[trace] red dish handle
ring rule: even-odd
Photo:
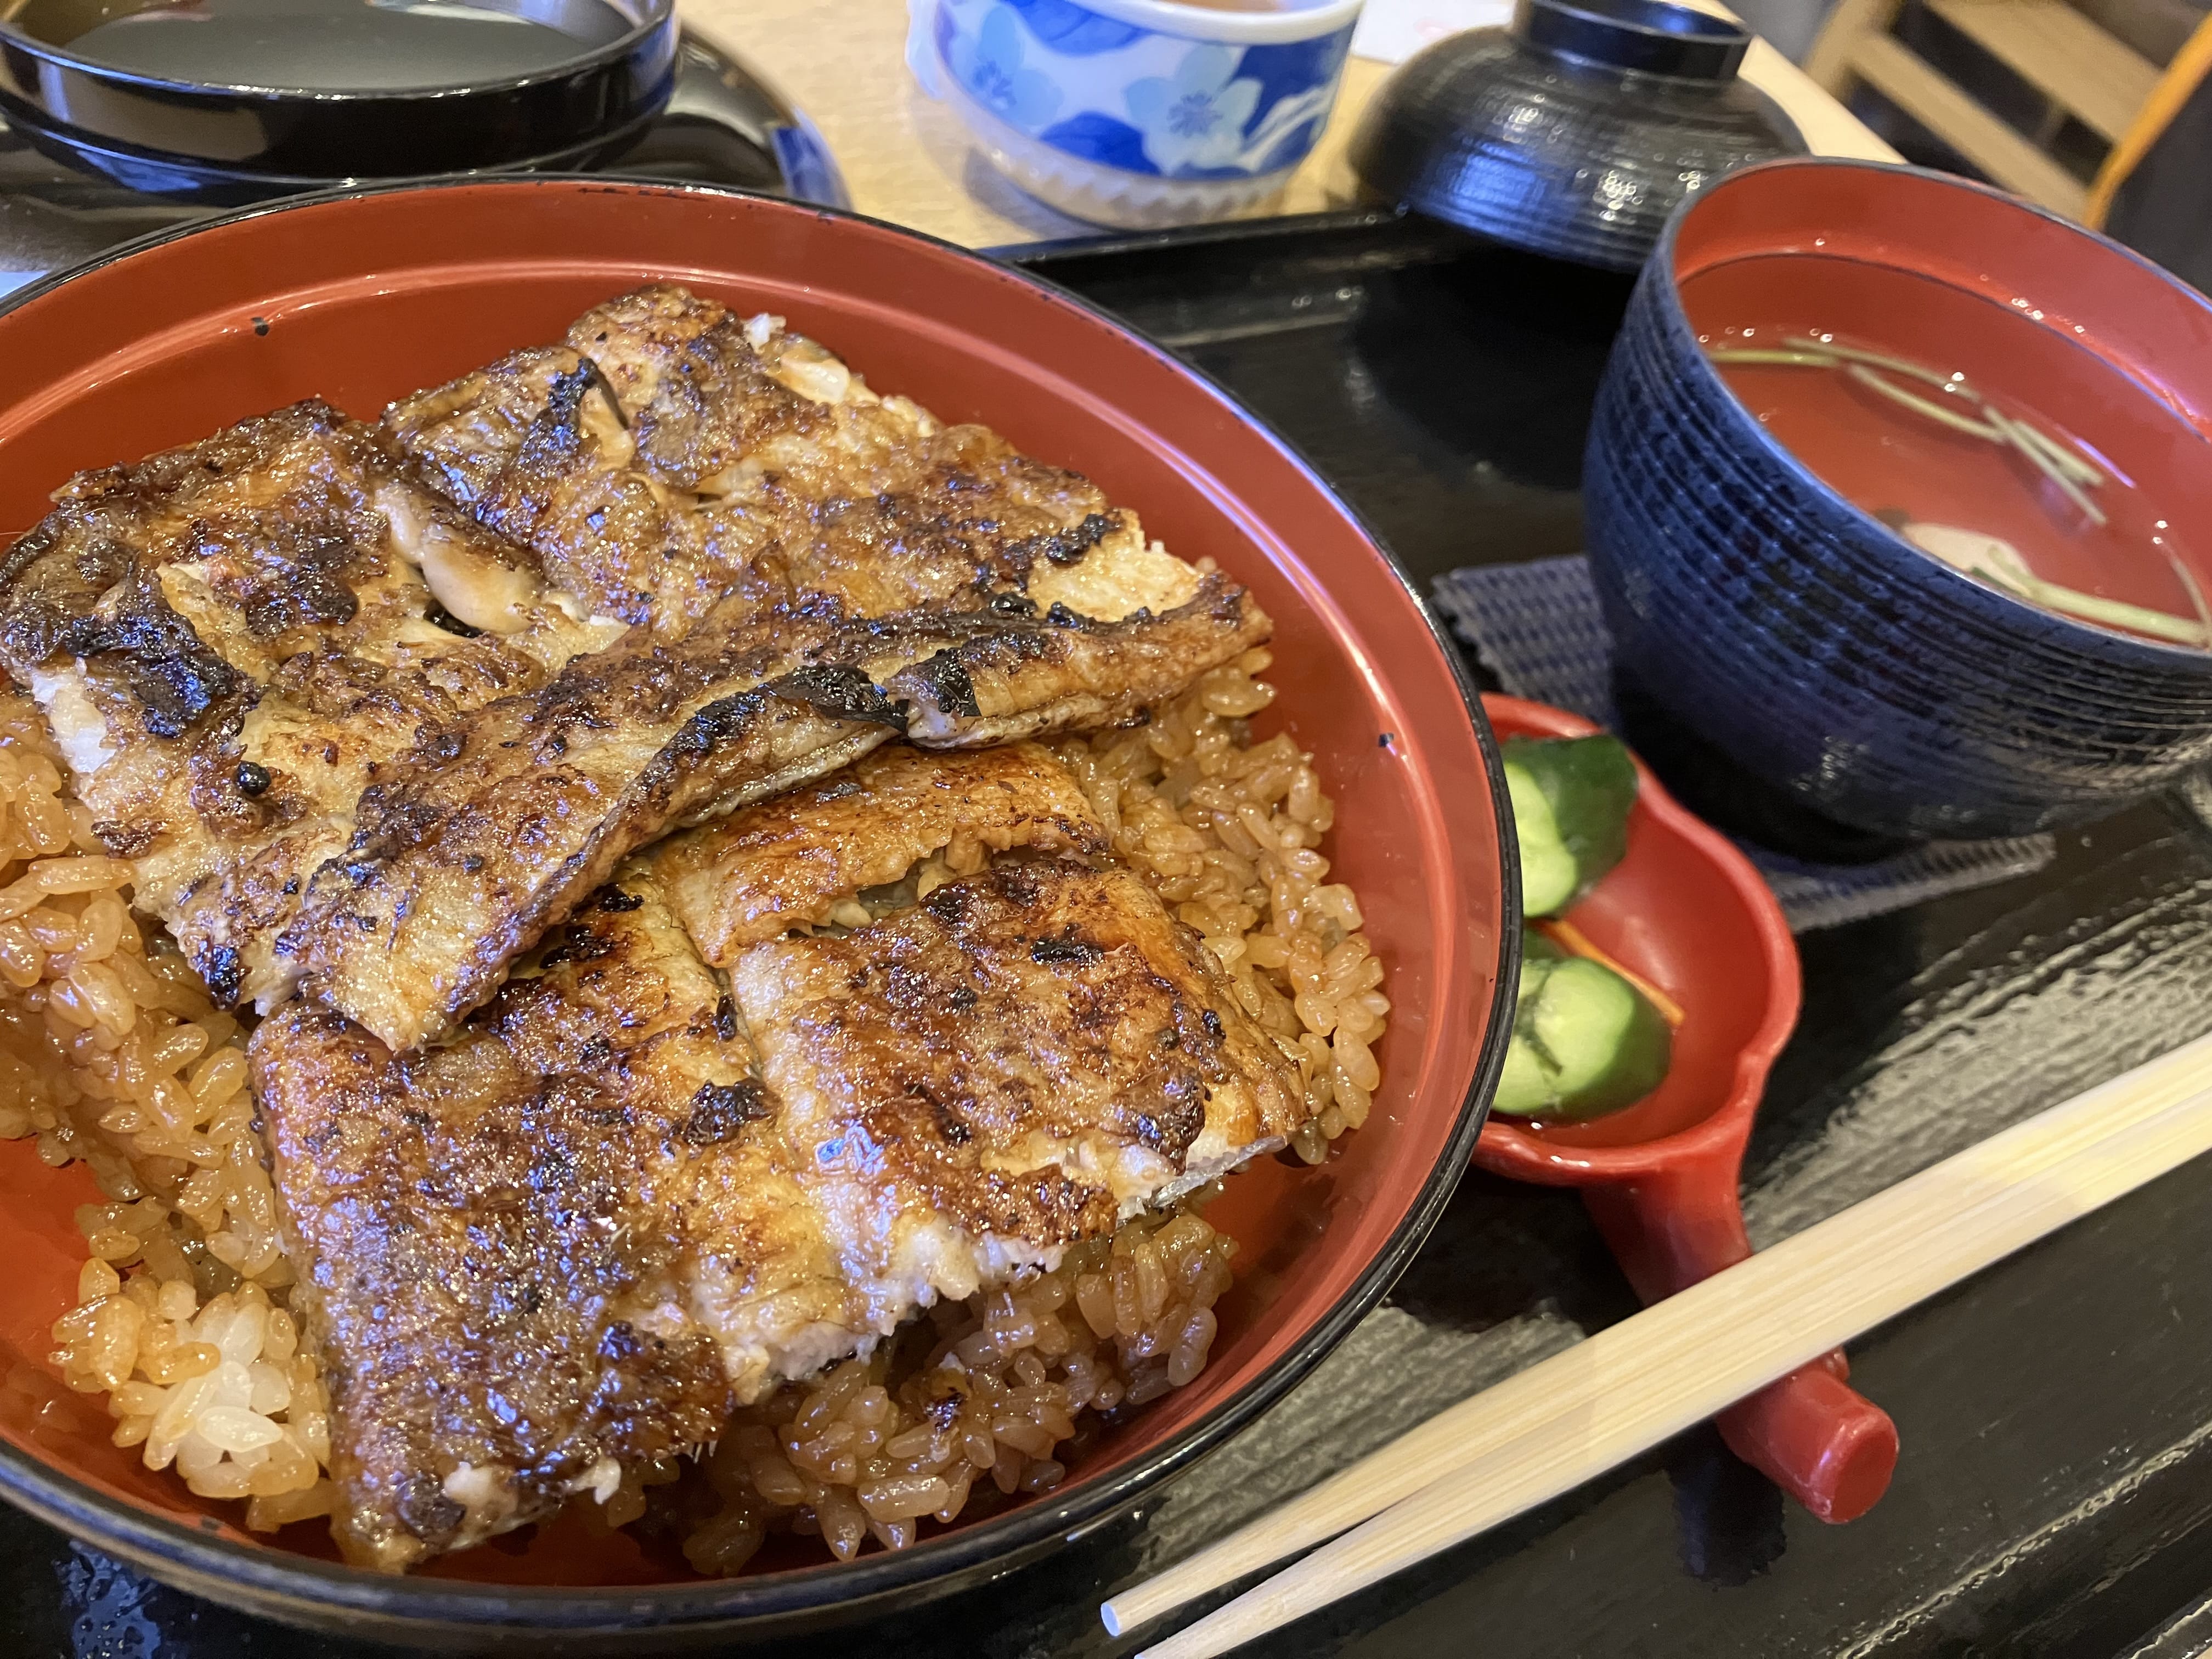
[[[1898,1455],[1898,1434],[1888,1414],[1847,1386],[1848,1363],[1839,1349],[1780,1379],[1721,1414],[1716,1420],[1729,1448],[1825,1522],[1843,1522],[1863,1514],[1885,1492]],[[1623,1182],[1585,1188],[1583,1201],[1641,1299],[1655,1303],[1746,1258],[1752,1253],[1741,1209],[1735,1155],[1698,1159]]]

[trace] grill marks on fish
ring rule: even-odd
[[[956,872],[979,869],[986,854],[1019,848],[1095,855],[1108,851],[1109,840],[1076,779],[1046,750],[1031,743],[968,753],[929,752],[897,744],[878,750],[817,784],[758,805],[667,841],[651,855],[679,917],[709,962],[726,968],[743,948],[799,927],[830,923],[861,890],[896,883],[919,861],[942,852]]]
[[[696,541],[695,526],[671,513],[661,492],[625,465],[632,447],[621,412],[591,361],[563,347],[526,350],[392,407],[385,427],[420,462],[429,482],[483,524],[538,551],[553,581],[597,612],[635,623],[651,618],[664,592],[708,592],[697,579],[735,578],[737,570]]]
[[[608,651],[577,659],[538,692],[477,708],[388,767],[360,800],[357,830],[344,853],[322,867],[283,948],[309,969],[313,992],[400,1049],[432,1039],[494,992],[509,964],[635,850],[665,835],[809,781],[865,753],[908,726],[940,744],[981,744],[1044,730],[1113,724],[1182,688],[1217,659],[1223,637],[1249,642],[1264,625],[1236,592],[1209,575],[1202,598],[1158,629],[1126,623],[1071,629],[995,613],[915,613],[856,621],[745,611],[741,601],[673,643],[639,629]],[[974,714],[946,708],[945,665],[967,677]]]
[[[429,1041],[495,992],[510,964],[605,880],[627,854],[671,830],[811,781],[895,736],[902,720],[875,682],[960,635],[933,619],[847,624],[771,616],[705,627],[672,644],[639,629],[611,650],[577,659],[535,694],[486,705],[393,763],[361,798],[358,826],[347,849],[315,874],[303,913],[285,946],[309,968],[313,991],[399,1049]]]
[[[439,726],[500,696],[542,683],[550,666],[599,636],[554,605],[517,617],[509,635],[464,641],[427,621],[434,599],[418,566],[426,545],[453,571],[501,570],[531,582],[532,556],[503,544],[402,475],[404,465],[373,429],[310,402],[244,422],[191,447],[78,477],[58,494],[56,511],[14,546],[0,571],[0,659],[40,700],[70,763],[76,787],[112,850],[132,860],[138,903],[161,916],[213,989],[268,1004],[288,993],[296,971],[274,948],[312,870],[345,843],[360,790],[426,726]]]
[[[841,936],[791,937],[745,947],[731,969],[732,988],[783,1112],[784,1133],[808,1169],[854,1284],[884,1309],[970,1293],[1023,1261],[1050,1261],[1065,1244],[1109,1231],[1120,1217],[1281,1140],[1304,1110],[1294,1069],[1237,1006],[1194,933],[1170,915],[1144,879],[1124,869],[1018,854],[933,891],[919,905]]]
[[[1024,458],[981,427],[946,427],[904,398],[879,397],[829,353],[781,328],[661,285],[587,313],[561,345],[534,349],[392,408],[382,437],[319,404],[301,404],[138,465],[82,478],[8,563],[0,647],[46,703],[98,819],[131,838],[142,889],[211,981],[270,1007],[300,981],[398,1050],[431,1041],[495,992],[509,964],[649,840],[821,775],[903,730],[927,746],[981,746],[1042,732],[1122,723],[1267,635],[1268,623],[1238,586],[1168,556],[1084,478]],[[392,445],[468,516],[401,475]],[[148,755],[117,753],[123,730],[155,739]]]
[[[283,1221],[333,1389],[333,1474],[342,1498],[335,1531],[348,1559],[392,1571],[550,1514],[605,1457],[629,1465],[716,1438],[732,1407],[854,1348],[853,1306],[819,1215],[787,1173],[749,1045],[716,1029],[722,987],[682,936],[649,872],[628,872],[620,890],[637,903],[581,911],[555,965],[514,981],[448,1045],[402,1057],[339,1015],[295,1001],[261,1024],[252,1043],[254,1077],[270,1133]]]
[[[302,1305],[330,1368],[338,1539],[349,1559],[394,1571],[551,1513],[607,1458],[626,1467],[715,1437],[730,1408],[871,1346],[929,1301],[1000,1282],[1174,1188],[1207,1159],[1214,1168],[1275,1144],[1298,1100],[1294,1073],[1239,1012],[1197,940],[1132,873],[1020,854],[845,939],[789,939],[747,949],[727,989],[685,935],[651,860],[634,860],[447,1042],[399,1056],[360,1027],[307,1000],[287,1005],[257,1030],[252,1059]]]
[[[846,938],[792,939],[750,946],[726,989],[684,933],[650,858],[632,861],[448,1042],[400,1056],[360,1027],[308,1001],[292,1002],[258,1028],[251,1054],[300,1300],[329,1367],[339,1544],[350,1560],[395,1571],[549,1514],[611,1461],[627,1468],[717,1437],[731,1408],[872,1346],[929,1302],[1000,1283],[1206,1173],[1278,1144],[1299,1102],[1294,1072],[1239,1012],[1198,941],[1130,872],[1019,853]],[[801,811],[789,828],[794,854],[809,844]]]
[[[888,695],[908,707],[909,737],[928,746],[975,747],[1059,731],[1093,730],[1130,723],[1149,708],[1178,695],[1201,674],[1268,638],[1272,626],[1243,590],[1217,572],[1200,577],[1192,598],[1177,608],[1158,616],[1140,610],[1117,621],[1100,622],[1054,605],[1042,619],[995,611],[960,641],[894,675],[884,686]]]
[[[55,648],[70,657],[111,659],[129,693],[140,704],[143,729],[155,738],[176,738],[218,703],[235,696],[251,683],[205,643],[169,604],[156,573],[134,566],[85,613],[70,617],[60,626]],[[358,606],[349,604],[333,620],[350,622]]]
[[[1240,588],[1146,545],[1133,516],[1109,507],[1087,481],[1027,459],[980,428],[945,428],[911,404],[878,397],[821,348],[665,285],[640,290],[586,313],[562,344],[525,352],[387,410],[386,427],[439,485],[486,523],[524,540],[581,601],[648,625],[535,695],[486,708],[440,733],[447,752],[415,757],[363,801],[354,842],[318,879],[307,914],[290,937],[322,997],[402,1048],[430,1039],[495,989],[507,965],[631,851],[663,833],[821,775],[908,726],[931,745],[973,747],[1049,730],[1122,722],[1265,636],[1269,625]]]
[[[766,316],[744,319],[673,285],[654,285],[615,299],[578,319],[562,343],[526,349],[453,383],[392,405],[386,425],[437,484],[483,520],[532,545],[550,569],[598,606],[680,635],[734,592],[757,608],[834,603],[848,615],[880,615],[925,607],[964,609],[994,592],[1030,595],[1040,613],[1056,602],[1099,621],[1176,610],[1197,593],[1197,572],[1146,541],[1134,514],[1113,507],[1087,478],[1025,457],[982,426],[944,423],[904,397],[881,397],[828,351]]]

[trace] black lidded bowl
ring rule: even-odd
[[[1676,204],[1734,167],[1806,150],[1794,124],[1770,98],[1737,76],[1753,36],[1737,22],[1666,0],[1517,0],[1510,27],[1468,30],[1432,44],[1398,69],[1370,102],[1351,143],[1350,162],[1368,188],[1419,212],[1533,252],[1612,270],[1636,270]]]
[[[430,3],[280,5],[242,0],[226,40],[246,38],[255,27],[327,25],[327,46],[317,52],[280,34],[264,62],[243,54],[218,76],[151,70],[162,53],[101,54],[88,31],[164,10],[157,0],[24,0],[0,9],[0,117],[40,149],[144,192],[234,204],[360,179],[392,179],[527,166],[582,167],[634,141],[668,103],[675,86],[679,32],[674,0],[471,0],[469,22],[503,15],[541,40],[565,36],[574,50],[503,66],[496,49],[453,57],[434,30],[441,9]],[[418,40],[406,21],[422,15],[428,24]]]
[[[1770,285],[1808,313],[1875,314],[1892,334],[1875,342],[1951,369],[1993,374],[2127,467],[2179,515],[2212,497],[2212,302],[2127,249],[2017,199],[1943,173],[1824,158],[1777,162],[1731,175],[1676,211],[1636,288],[1597,398],[1583,471],[1588,546],[1622,676],[1638,690],[1747,769],[1830,819],[1868,831],[1925,838],[2017,835],[2094,818],[2212,761],[2212,653],[2097,627],[2026,603],[1929,557],[1826,483],[1754,418],[1704,355],[1698,332],[1718,323],[1685,307],[1685,284],[1723,283],[1741,301]]]

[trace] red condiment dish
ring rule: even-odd
[[[1576,1187],[1640,1298],[1656,1302],[1750,1255],[1738,1187],[1740,1166],[1768,1073],[1795,1025],[1802,998],[1798,953],[1778,902],[1759,874],[1726,838],[1680,806],[1638,761],[1639,793],[1631,817],[1627,856],[1563,918],[1599,950],[1665,993],[1682,1011],[1669,1072],[1658,1091],[1623,1110],[1585,1121],[1547,1123],[1492,1116],[1480,1133],[1474,1162],[1492,1172],[1543,1184]],[[1717,1424],[1731,1448],[1825,1521],[1844,1522],[1864,1513],[1886,1491],[1899,1447],[1890,1418],[1847,1386],[1848,1364],[1838,1350],[1723,1413]],[[1579,738],[1601,730],[1584,718],[1531,701],[1485,695],[1484,708],[1499,738]]]
[[[67,1392],[45,1358],[83,1258],[70,1207],[96,1197],[88,1174],[45,1169],[30,1142],[1,1143],[0,1495],[173,1584],[268,1615],[405,1644],[579,1649],[786,1634],[984,1582],[1115,1516],[1279,1400],[1373,1306],[1427,1233],[1467,1164],[1504,1050],[1519,931],[1500,837],[1506,814],[1497,752],[1454,654],[1399,570],[1309,467],[1232,399],[1186,365],[1063,292],[968,252],[851,216],[708,188],[537,178],[349,193],[258,210],[133,246],[0,308],[0,531],[27,528],[71,472],[137,457],[312,394],[372,419],[386,400],[561,333],[575,313],[645,279],[674,279],[744,309],[775,311],[842,355],[878,387],[912,394],[947,420],[986,422],[1030,455],[1085,471],[1185,558],[1215,558],[1274,617],[1279,702],[1260,720],[1312,751],[1339,807],[1333,868],[1359,891],[1395,1006],[1371,1118],[1316,1170],[1267,1160],[1236,1178],[1210,1216],[1242,1245],[1212,1362],[1193,1383],[1099,1434],[1056,1491],[842,1565],[800,1540],[735,1580],[698,1580],[665,1546],[561,1522],[453,1558],[414,1578],[383,1578],[339,1565],[315,1524],[267,1539],[241,1530],[237,1505],[203,1501],[112,1443],[103,1402]]]

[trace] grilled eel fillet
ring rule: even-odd
[[[989,854],[1019,848],[1095,854],[1109,851],[1109,839],[1074,776],[1042,748],[1022,743],[972,752],[927,752],[896,744],[880,748],[817,785],[768,801],[660,843],[650,855],[682,924],[709,963],[729,968],[743,947],[778,937],[793,927],[869,921],[852,896],[897,883],[915,865],[940,853],[952,873],[975,873]]]
[[[313,992],[399,1050],[432,1040],[494,993],[511,963],[604,880],[629,853],[666,834],[812,780],[903,730],[945,742],[1021,735],[1048,725],[1113,724],[1181,690],[1227,639],[1249,641],[1260,623],[1238,594],[1206,578],[1209,598],[1156,623],[1063,626],[994,614],[915,614],[853,623],[777,614],[707,623],[672,644],[638,628],[610,649],[574,659],[538,692],[498,700],[428,732],[362,796],[351,842],[318,871],[282,949],[307,966]]]
[[[507,965],[638,846],[828,772],[901,730],[927,746],[972,746],[1128,720],[1267,636],[1270,624],[1240,587],[1146,544],[1133,515],[1110,509],[1087,481],[1024,459],[980,427],[944,428],[903,400],[878,398],[821,349],[672,287],[624,295],[579,320],[567,345],[527,351],[388,410],[386,425],[434,482],[487,524],[526,542],[577,603],[643,623],[611,650],[574,662],[543,690],[477,709],[429,734],[362,799],[352,843],[321,870],[284,947],[308,965],[315,993],[399,1049],[433,1039],[495,990]]]
[[[1196,938],[1133,872],[1018,854],[931,891],[918,905],[843,936],[786,937],[745,947],[729,973],[788,1140],[808,1154],[807,1183],[838,1243],[851,1285],[884,1315],[942,1296],[959,1297],[1023,1264],[1053,1262],[1060,1247],[1109,1231],[1120,1217],[1218,1173],[1285,1137],[1302,1116],[1303,1095],[1280,1050],[1237,1008]]]
[[[902,728],[925,744],[969,745],[1128,719],[1267,635],[1268,623],[1238,587],[1146,545],[1131,515],[1106,512],[1087,483],[1028,461],[978,428],[943,428],[910,404],[873,398],[826,354],[673,289],[650,289],[605,306],[577,325],[600,356],[539,380],[507,363],[425,398],[389,428],[483,522],[522,538],[508,545],[398,475],[375,435],[317,404],[280,412],[143,465],[82,478],[0,569],[0,655],[39,692],[93,806],[136,860],[142,888],[218,994],[272,1006],[307,974],[318,994],[398,1049],[429,1041],[495,992],[507,966],[641,844],[826,772]],[[682,539],[736,514],[772,531],[738,564]],[[434,598],[483,637],[464,641],[429,623]],[[642,501],[661,514],[659,539],[636,529]],[[633,617],[651,624],[596,655],[591,653]],[[158,741],[142,754],[119,738],[142,729]]]
[[[346,845],[362,788],[425,726],[437,728],[503,696],[535,689],[573,653],[604,643],[622,624],[589,620],[562,596],[548,594],[533,556],[493,536],[412,482],[375,431],[312,401],[246,422],[192,446],[77,477],[58,494],[56,510],[12,547],[0,569],[0,660],[40,701],[105,843],[131,861],[137,904],[160,915],[217,997],[271,1004],[289,993],[298,969],[274,948],[313,870]],[[434,624],[440,605],[485,633]]]
[[[393,1571],[544,1516],[586,1485],[610,1492],[621,1467],[716,1438],[732,1408],[768,1382],[851,1351],[850,1300],[821,1215],[787,1174],[769,1106],[721,985],[688,946],[649,877],[626,877],[575,916],[534,976],[518,976],[447,1045],[401,1057],[342,1016],[297,1000],[259,1025],[251,1051],[284,1224],[333,1394],[332,1473],[342,1498],[332,1530],[349,1560]],[[727,1355],[706,1314],[720,1312],[732,1334]]]
[[[1175,611],[1197,596],[1198,572],[1146,541],[1134,514],[1114,507],[1088,479],[1025,457],[980,425],[945,425],[905,398],[881,398],[829,352],[765,315],[744,319],[673,285],[650,285],[585,313],[559,343],[532,348],[390,407],[385,425],[434,485],[482,520],[537,550],[555,578],[598,611],[681,635],[735,593],[755,609],[830,602],[848,615],[877,616],[921,608],[965,608],[980,593],[1012,594],[1102,622]]]
[[[1108,837],[1073,774],[1042,747],[1024,744],[977,755],[881,750],[812,789],[764,804],[643,857],[697,947],[700,920],[719,926],[744,898],[774,896],[727,937],[728,980],[805,1185],[830,1217],[849,1283],[869,1300],[873,1330],[884,1331],[933,1296],[963,1297],[1024,1261],[1053,1260],[1058,1249],[1276,1144],[1304,1116],[1303,1096],[1283,1051],[1243,1013],[1197,935],[1172,916],[1150,885],[1124,867],[1097,865]],[[962,847],[976,849],[972,872],[939,884],[881,879],[896,860],[959,859]],[[817,914],[823,902],[855,925],[776,930],[769,913]],[[835,847],[837,874],[823,874],[818,855]]]
[[[843,937],[762,941],[740,953],[729,994],[678,926],[661,875],[641,859],[567,923],[533,975],[519,975],[448,1043],[400,1057],[337,1014],[296,1002],[260,1025],[252,1055],[284,1222],[332,1382],[336,1533],[349,1559],[394,1571],[547,1514],[576,1490],[611,1491],[623,1466],[716,1437],[730,1407],[871,1346],[937,1296],[963,1297],[1111,1228],[1121,1215],[1279,1142],[1300,1105],[1295,1073],[1241,1012],[1193,935],[1129,872],[1019,854]],[[879,791],[866,784],[788,815],[789,848],[757,839],[724,860],[728,878],[753,889],[864,806],[902,815],[908,781]],[[961,832],[993,834],[988,805]]]

